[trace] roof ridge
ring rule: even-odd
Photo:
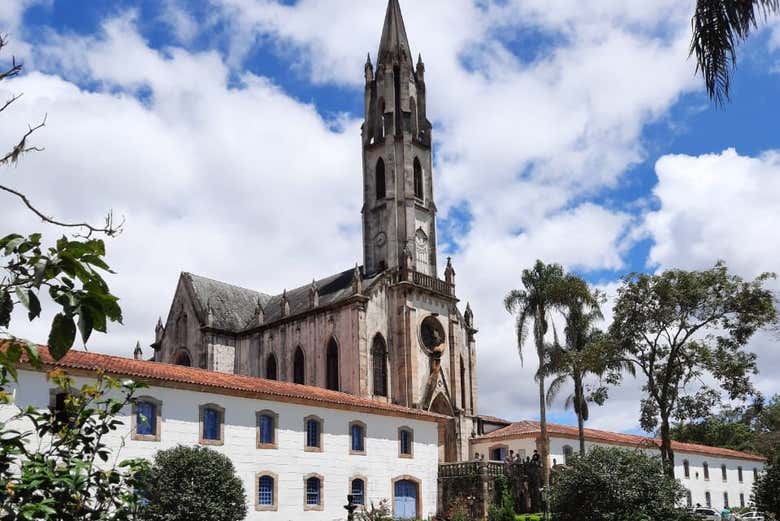
[[[253,292],[266,297],[271,297],[274,296],[260,291],[220,280],[214,278],[201,275],[195,274],[191,272],[182,272],[183,275],[186,275],[192,278],[197,278],[208,281],[238,289],[240,290]]]

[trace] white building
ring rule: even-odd
[[[125,440],[120,459],[152,458],[157,451],[181,445],[207,445],[231,458],[247,492],[249,520],[331,520],[344,518],[347,493],[356,493],[364,503],[389,500],[397,516],[425,518],[436,514],[439,443],[439,423],[448,418],[427,412],[318,388],[243,376],[222,374],[193,368],[72,351],[58,364],[81,384],[90,381],[98,368],[115,377],[129,377],[149,384],[133,407],[121,413],[126,426],[109,440],[109,445],[117,451]],[[19,407],[56,407],[57,397],[45,374],[28,368],[20,371],[19,384],[12,389],[14,403],[0,412],[5,419]],[[51,358],[44,349],[45,370],[53,367]],[[157,418],[151,422],[138,421],[139,417]]]
[[[719,509],[725,507],[743,507],[748,505],[754,481],[765,465],[765,458],[757,455],[725,449],[693,444],[673,442],[675,454],[675,473],[689,492],[687,502],[689,506],[698,504]],[[510,451],[524,459],[531,456],[538,447],[541,433],[539,422],[530,421],[510,422],[495,418],[483,417],[480,423],[481,434],[471,440],[471,458],[478,454],[489,460],[503,461]],[[586,447],[605,446],[642,449],[660,456],[660,439],[589,429],[585,429]],[[550,465],[566,464],[568,458],[579,450],[579,437],[577,427],[548,424],[550,443]]]

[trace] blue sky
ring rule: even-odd
[[[471,302],[480,323],[480,375],[483,412],[515,418],[535,416],[530,366],[520,367],[512,343],[511,319],[500,307],[501,296],[519,282],[519,272],[536,258],[559,262],[612,292],[622,274],[671,267],[704,268],[722,258],[746,278],[776,267],[780,243],[774,224],[779,176],[780,23],[774,18],[741,49],[732,102],[722,109],[710,104],[686,54],[692,1],[587,1],[574,13],[565,1],[514,0],[473,2],[466,0],[415,2],[402,2],[412,49],[425,59],[434,137],[440,248],[454,257],[461,299]],[[137,339],[148,345],[158,315],[165,317],[178,272],[186,270],[274,293],[354,264],[360,254],[360,121],[362,117],[362,66],[367,51],[375,59],[385,0],[355,4],[345,0],[265,0],[133,1],[11,0],[0,12],[12,40],[12,51],[26,60],[26,76],[6,88],[24,90],[25,98],[11,117],[18,126],[47,112],[52,121],[41,137],[47,154],[25,160],[19,182],[60,215],[85,213],[96,218],[109,206],[128,216],[128,231],[108,249],[120,274],[115,283],[128,315],[125,323],[95,349],[128,354]],[[634,431],[637,425],[639,382],[632,382],[625,393],[593,417],[596,426]],[[756,379],[763,392],[780,392],[780,382],[771,373],[780,367],[774,337],[763,335],[755,343],[764,375]],[[518,375],[529,384],[508,391],[500,382]],[[61,203],[63,191],[74,194],[76,205]],[[571,414],[555,409],[554,417],[571,422]],[[29,336],[40,335],[44,326],[31,325]],[[9,126],[0,137],[10,141],[14,130]],[[64,166],[70,168],[62,177],[51,174]],[[77,186],[90,186],[90,195],[74,190]]]

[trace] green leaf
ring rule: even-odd
[[[10,293],[7,288],[0,288],[0,327],[8,327],[10,323],[11,315],[14,306],[11,297]]]
[[[94,325],[93,324],[92,313],[88,307],[81,307],[79,314],[78,328],[81,335],[82,339],[85,344],[87,343],[92,333]]]
[[[39,300],[36,294],[31,290],[29,290],[28,295],[29,295],[28,318],[31,321],[40,316],[41,312],[41,305]]]
[[[14,252],[15,249],[25,241],[24,237],[17,236],[11,239],[4,243],[5,249],[5,255],[7,256]]]
[[[50,351],[55,360],[60,360],[71,348],[75,340],[76,332],[76,326],[72,317],[66,316],[59,312],[53,320],[48,342]]]

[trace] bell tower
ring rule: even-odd
[[[389,0],[375,68],[369,56],[365,68],[365,118],[362,129],[364,203],[362,211],[363,221],[364,263],[366,273],[371,274],[404,266],[433,277],[437,277],[436,218],[432,172],[431,124],[426,117],[425,67],[420,56],[414,64],[398,0]]]

